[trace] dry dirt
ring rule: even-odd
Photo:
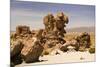
[[[22,66],[26,67],[32,65],[32,66],[35,65],[39,65],[48,64],[52,64],[65,63],[69,63],[82,62],[90,62],[95,61],[95,54],[91,54],[88,52],[78,52],[72,51],[74,52],[67,52],[60,55],[47,55],[39,58],[40,62],[38,62],[27,64],[23,62],[22,64],[14,66],[17,67],[24,67]]]

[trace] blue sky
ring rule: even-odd
[[[31,2],[19,1],[11,0],[11,30],[15,30],[17,25],[27,25],[31,27],[31,29],[37,29],[44,28],[43,21],[43,17],[49,13],[51,13],[55,15],[56,15],[56,13],[60,11],[65,12],[63,13],[69,17],[69,22],[66,26],[66,28],[70,28],[81,27],[86,27],[95,26],[95,6],[91,5],[79,5],[67,4],[63,4],[45,3],[35,2]]]

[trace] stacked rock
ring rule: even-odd
[[[50,53],[52,49],[59,43],[64,44],[65,42],[65,40],[63,38],[65,33],[66,33],[64,28],[66,23],[67,25],[68,23],[69,19],[68,21],[68,16],[67,16],[62,12],[58,12],[56,16],[54,18],[53,14],[49,14],[46,16],[44,18],[43,22],[45,26],[45,31],[46,29],[45,33],[46,32],[45,36],[46,40],[44,47],[46,51],[47,48],[47,52],[49,48],[50,50],[51,48]],[[49,54],[49,53],[48,52],[48,54]]]

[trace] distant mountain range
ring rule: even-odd
[[[68,28],[67,27],[66,32],[95,32],[95,27],[80,27],[76,28]],[[10,32],[14,32],[16,31],[12,31]]]
[[[95,32],[95,27],[80,27],[76,28],[67,28],[66,31],[69,32]]]

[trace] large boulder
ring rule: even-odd
[[[56,52],[55,51],[55,49],[58,49],[59,50],[62,45],[61,43],[63,43],[63,41],[59,42],[59,40],[52,38],[48,39],[47,39],[46,43],[44,45],[44,49],[42,55],[46,55],[51,54],[52,51]]]
[[[18,64],[21,64],[22,63],[22,59],[21,54],[20,54],[23,47],[24,46],[20,40],[16,40],[18,41],[13,41],[11,44],[11,52],[10,50],[11,54],[11,58],[10,56],[11,62],[11,67],[13,67]]]
[[[10,50],[11,54],[11,57],[21,52],[21,51],[23,47],[24,46],[20,40],[16,41],[12,41],[14,42],[11,44],[11,52]]]
[[[44,49],[42,55],[46,55],[50,54],[50,53],[56,45],[54,40],[48,39],[50,40],[47,40],[43,47],[44,47]]]
[[[12,67],[18,64],[21,64],[23,61],[20,53],[17,54],[12,57],[10,57],[11,61],[11,67]]]
[[[40,56],[43,50],[43,46],[41,45],[40,41],[35,38],[32,38],[32,39],[25,41],[24,45],[25,43],[25,45],[21,52],[22,57],[25,62],[28,63],[35,62],[39,60],[39,56]]]
[[[83,51],[86,49],[84,48],[89,48],[91,44],[90,37],[90,35],[86,32],[84,32],[79,35],[80,36],[75,37],[75,38],[79,44],[79,49]]]
[[[22,63],[23,59],[26,63],[32,62],[36,62],[35,61],[39,60],[39,56],[40,56],[43,50],[43,47],[41,43],[43,42],[42,39],[42,34],[43,30],[39,30],[36,34],[34,38],[33,35],[28,33],[29,32],[23,33],[24,32],[17,34],[15,31],[14,35],[11,35],[11,58],[10,56],[11,60],[11,66],[15,66],[16,65]],[[21,27],[19,30],[21,29],[21,32],[23,30]],[[16,33],[16,37],[15,35]],[[24,30],[25,32],[25,29]]]
[[[75,40],[73,39],[69,41],[65,41],[67,42],[63,44],[60,49],[61,51],[65,52],[71,49],[78,51],[79,49],[79,43]],[[70,49],[70,47],[71,47],[71,48]]]

